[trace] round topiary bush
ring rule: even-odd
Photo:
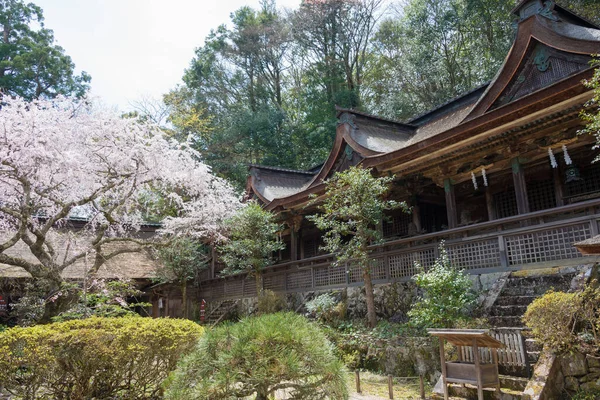
[[[235,324],[224,325],[209,331],[202,337],[195,351],[183,360],[167,381],[165,397],[174,400],[205,399],[215,400],[244,398],[255,395],[257,400],[266,400],[278,390],[285,390],[287,399],[347,399],[348,395],[343,364],[333,354],[332,346],[318,327],[301,316],[291,313],[277,313],[243,319]]]
[[[58,399],[115,399],[145,399],[156,398],[162,391],[161,384],[176,365],[182,355],[190,352],[203,332],[203,328],[189,320],[155,319],[138,317],[108,318],[95,317],[86,319],[23,328],[15,327],[0,333],[0,385],[18,398],[29,399],[47,398]]]

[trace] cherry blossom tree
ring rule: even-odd
[[[149,215],[168,215],[162,221],[164,237],[184,234],[206,239],[219,239],[221,221],[229,217],[241,206],[237,195],[228,183],[212,174],[210,168],[201,161],[199,154],[187,144],[168,140],[155,125],[130,118],[121,118],[114,112],[96,107],[88,100],[79,101],[66,98],[28,102],[20,98],[10,98],[4,96],[0,112],[0,263],[23,268],[35,279],[46,279],[57,287],[64,281],[60,274],[69,266],[85,260],[89,266],[89,273],[94,274],[106,261],[123,253],[139,251],[151,244],[137,233]],[[83,228],[66,229],[75,218]]]

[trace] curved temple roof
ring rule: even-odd
[[[347,109],[338,109],[338,124],[335,141],[330,155],[318,172],[290,170],[252,165],[247,186],[248,196],[257,196],[270,210],[304,202],[309,194],[323,191],[323,182],[336,171],[358,164],[384,171],[396,166],[428,155],[522,117],[524,110],[533,113],[564,100],[566,96],[578,95],[587,91],[581,83],[582,79],[589,76],[591,55],[600,53],[600,28],[551,1],[525,0],[512,11],[520,17],[516,39],[502,67],[492,82],[481,86],[434,109],[403,123]]]

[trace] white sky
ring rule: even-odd
[[[223,23],[229,23],[229,14],[244,5],[258,8],[259,0],[78,0],[32,0],[44,10],[45,26],[54,31],[56,41],[72,58],[78,71],[84,70],[92,76],[92,94],[98,96],[108,105],[116,105],[122,110],[131,109],[130,102],[145,96],[157,98],[181,82],[182,75],[194,55],[194,49],[200,46],[210,30]],[[297,8],[301,0],[277,0],[278,7]]]

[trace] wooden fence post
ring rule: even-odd
[[[356,392],[359,394],[361,394],[360,377],[359,370],[355,370],[355,376],[356,388]]]
[[[393,377],[390,375],[388,375],[388,383],[389,399],[392,400],[393,400],[394,396],[393,391]]]

